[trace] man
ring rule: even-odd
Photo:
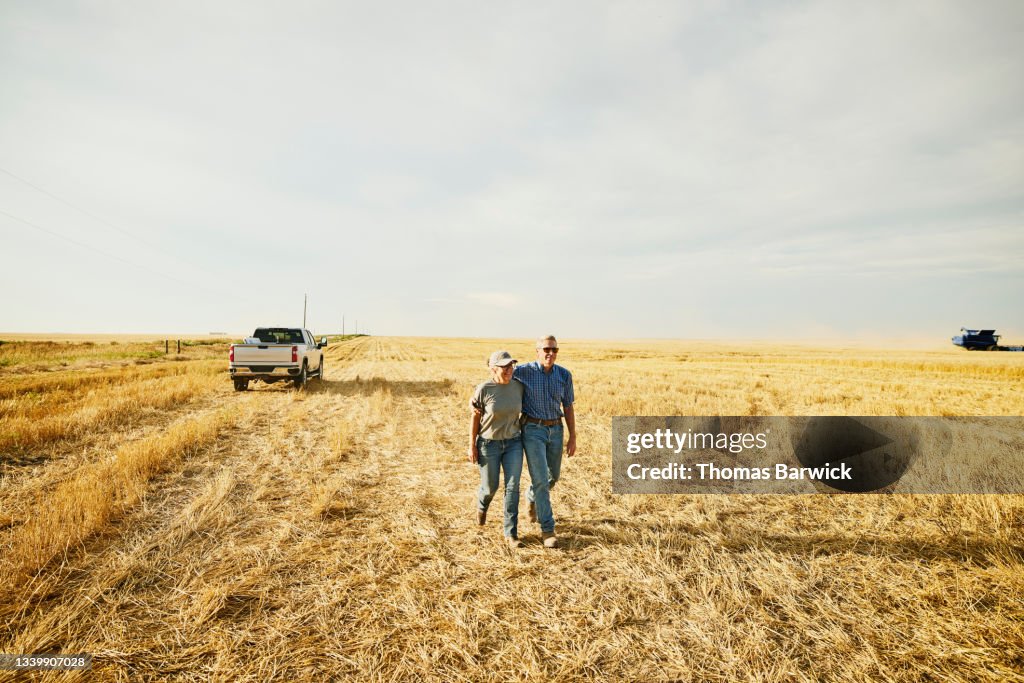
[[[559,479],[563,449],[563,416],[568,430],[568,440],[565,447],[566,454],[571,457],[576,452],[576,433],[574,411],[574,394],[571,372],[554,363],[559,349],[555,336],[546,336],[536,342],[537,360],[517,367],[513,376],[525,385],[523,400],[524,423],[522,432],[523,442],[531,483],[527,495],[529,520],[540,523],[544,547],[557,548],[554,519],[550,501],[550,490]]]

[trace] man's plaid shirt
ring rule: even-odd
[[[554,420],[563,417],[562,406],[572,406],[574,402],[574,393],[571,372],[556,364],[549,373],[545,373],[539,361],[534,361],[517,367],[514,372],[514,378],[522,382],[526,388],[523,398],[523,413],[530,417],[546,420]]]

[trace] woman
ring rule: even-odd
[[[518,538],[518,521],[519,489],[523,460],[523,449],[519,424],[524,386],[512,377],[517,361],[506,351],[497,351],[491,354],[488,364],[492,379],[477,386],[470,403],[471,417],[469,460],[479,466],[481,483],[478,492],[478,525],[484,525],[488,506],[498,491],[499,483],[499,468],[504,474],[504,533],[507,543],[513,548],[523,547]]]

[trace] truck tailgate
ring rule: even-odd
[[[239,365],[246,365],[257,364],[261,365],[272,364],[292,364],[292,344],[240,344],[234,346],[234,364]]]

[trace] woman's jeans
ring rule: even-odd
[[[504,536],[518,538],[518,514],[520,490],[520,483],[523,461],[523,447],[521,437],[517,436],[511,439],[499,440],[490,440],[479,436],[477,442],[481,484],[478,491],[478,511],[485,512],[499,489],[499,467],[504,473]]]
[[[527,501],[535,503],[538,522],[543,532],[555,532],[555,522],[550,501],[550,490],[559,479],[562,460],[563,442],[563,425],[548,426],[527,422],[523,427],[522,434],[531,481],[531,486],[527,493]]]

